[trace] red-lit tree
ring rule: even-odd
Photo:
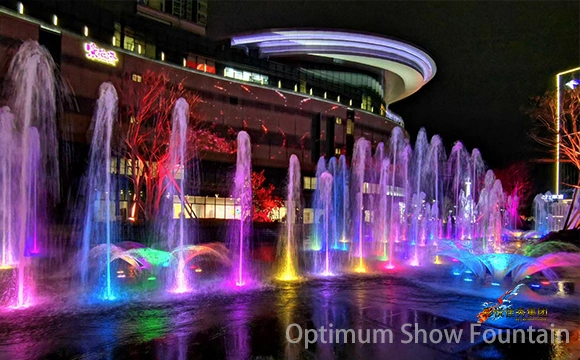
[[[283,206],[282,198],[274,194],[275,190],[275,186],[271,183],[266,186],[265,183],[266,178],[263,169],[261,172],[252,172],[253,209],[253,220],[259,222],[272,222],[272,220],[269,216],[272,211]]]
[[[168,169],[172,111],[177,100],[182,97],[188,102],[190,110],[187,137],[187,154],[182,163],[188,164],[199,150],[222,152],[232,152],[232,147],[230,143],[207,127],[203,120],[196,111],[196,106],[199,100],[198,96],[184,87],[183,82],[171,83],[167,74],[148,71],[142,77],[140,83],[127,78],[123,85],[119,99],[121,116],[119,158],[126,161],[126,169],[121,173],[129,178],[133,186],[133,194],[131,200],[130,219],[134,221],[152,219],[159,210],[162,197],[169,183],[175,183],[172,169]]]
[[[494,171],[495,176],[501,181],[504,192],[508,195],[519,197],[519,205],[520,215],[527,206],[533,193],[533,182],[529,168],[525,162],[522,161],[513,163],[503,169],[495,170]]]

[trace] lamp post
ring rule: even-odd
[[[555,194],[559,196],[560,186],[560,147],[561,137],[560,133],[561,115],[561,90],[560,92],[561,84],[561,76],[575,72],[580,71],[580,67],[568,70],[556,74],[556,82],[557,92],[556,96],[557,100],[556,119],[556,128],[557,132],[556,137],[556,154],[555,161],[556,159],[555,180]]]

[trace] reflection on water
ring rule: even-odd
[[[401,333],[394,330],[394,343],[381,345],[337,342],[312,344],[306,351],[304,337],[298,344],[286,342],[286,328],[294,322],[304,329],[327,328],[332,324],[334,329],[398,329],[404,323],[418,323],[421,328],[441,328],[474,322],[482,302],[491,300],[502,292],[501,288],[468,283],[452,284],[453,280],[437,281],[415,275],[411,277],[337,277],[300,283],[285,283],[276,288],[265,288],[227,294],[187,294],[177,300],[162,300],[101,306],[34,308],[21,311],[4,312],[0,314],[0,359],[80,358],[87,359],[174,359],[209,358],[247,359],[255,357],[274,358],[387,358],[393,354],[406,358],[461,356],[505,357],[529,354],[534,358],[562,358],[572,350],[579,348],[580,306],[577,298],[567,299],[542,296],[526,288],[517,298],[517,307],[538,307],[538,301],[548,301],[549,322],[523,324],[548,327],[552,321],[557,327],[570,328],[573,344],[530,345],[509,348],[499,345],[465,345],[449,348],[418,344],[400,345]],[[293,340],[299,337],[298,330],[294,327],[289,335]],[[497,325],[512,327],[512,323],[504,322]]]

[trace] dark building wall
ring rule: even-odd
[[[167,73],[174,82],[184,81],[185,86],[201,95],[201,100],[196,109],[207,123],[211,123],[218,132],[247,130],[252,140],[253,161],[256,166],[285,168],[291,154],[297,155],[305,172],[312,171],[317,160],[312,158],[312,118],[320,119],[320,154],[329,156],[326,138],[329,120],[334,122],[334,145],[345,154],[347,106],[302,94],[240,82],[132,55],[111,46],[99,44],[99,46],[116,52],[119,60],[115,67],[86,59],[84,44],[91,39],[66,32],[61,34],[60,67],[62,75],[72,92],[78,109],[68,109],[60,120],[61,138],[70,143],[87,144],[87,131],[100,84],[106,81],[113,82],[119,91],[125,81],[131,81],[130,74],[142,74],[148,70]],[[40,25],[2,14],[0,18],[0,62],[3,66],[0,75],[4,76],[10,59],[16,50],[19,41],[29,39],[39,40]],[[388,139],[388,135],[395,125],[383,117],[360,111],[355,111],[354,138],[364,136],[374,144]],[[232,157],[215,154],[208,157],[215,161],[232,162]],[[54,37],[50,37],[51,47],[55,48]]]

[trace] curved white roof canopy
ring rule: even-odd
[[[332,58],[362,64],[387,71],[387,89],[385,89],[385,102],[389,104],[411,95],[432,79],[436,71],[436,66],[432,58],[422,50],[403,42],[373,35],[338,31],[306,30],[270,30],[262,32],[232,37],[231,45],[237,47],[258,48],[261,56],[273,57],[278,56],[306,55]]]

